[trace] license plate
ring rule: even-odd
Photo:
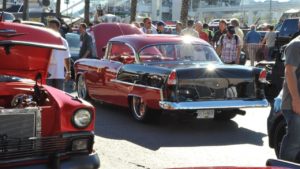
[[[210,119],[214,118],[215,111],[213,110],[197,110],[196,114],[197,112],[197,117],[195,118],[200,119]]]

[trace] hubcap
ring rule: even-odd
[[[133,97],[133,110],[135,114],[138,118],[142,118],[145,114],[146,108],[146,106],[142,99],[138,97]]]
[[[82,98],[86,98],[86,93],[87,95],[86,90],[87,92],[86,87],[83,76],[81,75],[78,80],[78,85],[77,83],[78,87],[77,94],[78,92],[78,97]]]

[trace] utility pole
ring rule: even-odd
[[[23,3],[23,12],[22,19],[24,20],[28,20],[29,16],[28,12],[29,10],[28,11],[29,7],[29,0],[24,0]]]
[[[60,11],[61,13],[61,0],[57,0],[56,3],[56,16],[60,18],[61,14]]]

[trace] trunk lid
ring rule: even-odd
[[[167,67],[176,71],[177,80],[176,89],[176,99],[171,99],[174,101],[187,101],[214,100],[243,99],[256,99],[256,94],[255,90],[256,86],[256,76],[253,70],[253,68],[249,67],[235,65],[211,64],[204,65],[198,64],[183,64],[175,65],[167,65]]]

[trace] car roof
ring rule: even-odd
[[[191,42],[189,43],[198,44],[209,45],[207,42],[199,38],[182,36],[175,35],[159,34],[140,34],[138,35],[131,35],[119,36],[111,39],[110,42],[119,42],[126,43],[133,47],[136,51],[139,51],[144,47],[148,45],[158,44],[175,43],[181,43],[187,41]]]

